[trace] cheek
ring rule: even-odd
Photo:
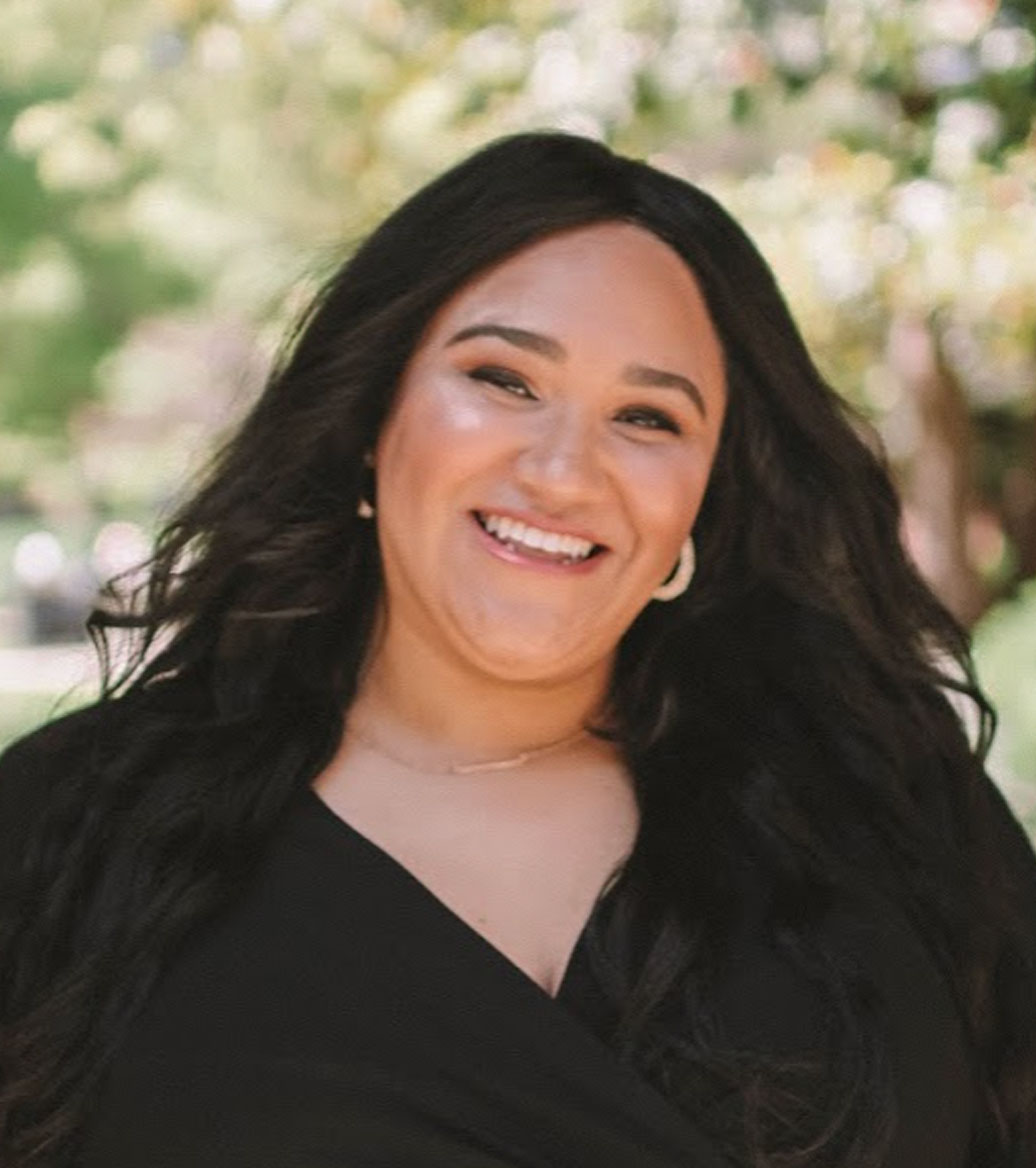
[[[404,387],[399,405],[385,428],[378,446],[376,462],[379,486],[390,492],[397,486],[413,501],[420,501],[421,494],[446,474],[479,429],[480,421],[475,410],[434,384],[417,382]]]
[[[405,464],[411,457],[436,457],[440,460],[454,451],[476,443],[485,443],[499,431],[499,421],[493,428],[490,413],[469,386],[447,375],[411,379],[403,388],[399,405],[384,431],[379,447],[379,457],[388,462]]]
[[[633,494],[636,510],[635,521],[657,552],[659,560],[668,563],[678,554],[680,546],[693,527],[707,485],[711,459],[707,451],[689,453],[679,458],[660,463],[656,459],[651,465],[641,467],[636,479],[636,489]]]

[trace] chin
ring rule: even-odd
[[[608,647],[602,646],[600,626],[580,613],[536,610],[528,611],[530,606],[484,605],[474,601],[465,606],[454,606],[452,639],[465,658],[476,663],[488,675],[512,681],[545,682],[590,670],[605,657],[612,657]]]
[[[586,654],[560,651],[556,640],[544,645],[532,644],[527,640],[516,643],[477,644],[473,653],[483,671],[502,680],[521,682],[549,681],[578,670],[576,660],[584,658]]]

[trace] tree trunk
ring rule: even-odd
[[[1005,476],[1003,504],[1005,525],[1016,556],[1015,578],[1022,580],[1036,576],[1036,412],[1028,425],[1028,451],[1023,453],[1022,460],[1010,468]]]
[[[905,538],[915,562],[937,595],[962,623],[970,627],[989,603],[984,584],[968,558],[966,533],[972,497],[972,434],[967,402],[959,382],[942,357],[932,320],[903,314],[892,321],[888,338],[888,359],[916,424],[915,443],[912,456],[907,460],[903,488],[906,516]]]

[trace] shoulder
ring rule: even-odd
[[[1010,807],[1002,791],[992,780],[984,777],[982,781],[983,793],[989,813],[989,832],[991,839],[991,850],[1002,857],[1021,918],[1026,924],[1036,952],[1036,854],[1032,841]]]
[[[97,763],[121,705],[117,700],[92,704],[47,723],[11,744],[0,756],[0,849],[3,849],[70,789],[79,788]]]
[[[85,738],[91,737],[103,718],[105,707],[103,702],[97,702],[73,711],[44,724],[17,739],[0,752],[0,780],[12,772],[50,758],[74,752],[83,742]]]

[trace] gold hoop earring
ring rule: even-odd
[[[374,504],[361,495],[357,505],[357,514],[361,519],[368,520],[373,518],[375,514]],[[369,450],[364,453],[363,462],[369,473],[370,482],[366,485],[373,488],[374,484],[373,480],[374,458],[373,452]]]
[[[696,555],[692,538],[689,534],[681,546],[679,559],[675,569],[669,578],[652,593],[652,599],[667,602],[677,598],[686,590],[692,579],[696,565]]]

